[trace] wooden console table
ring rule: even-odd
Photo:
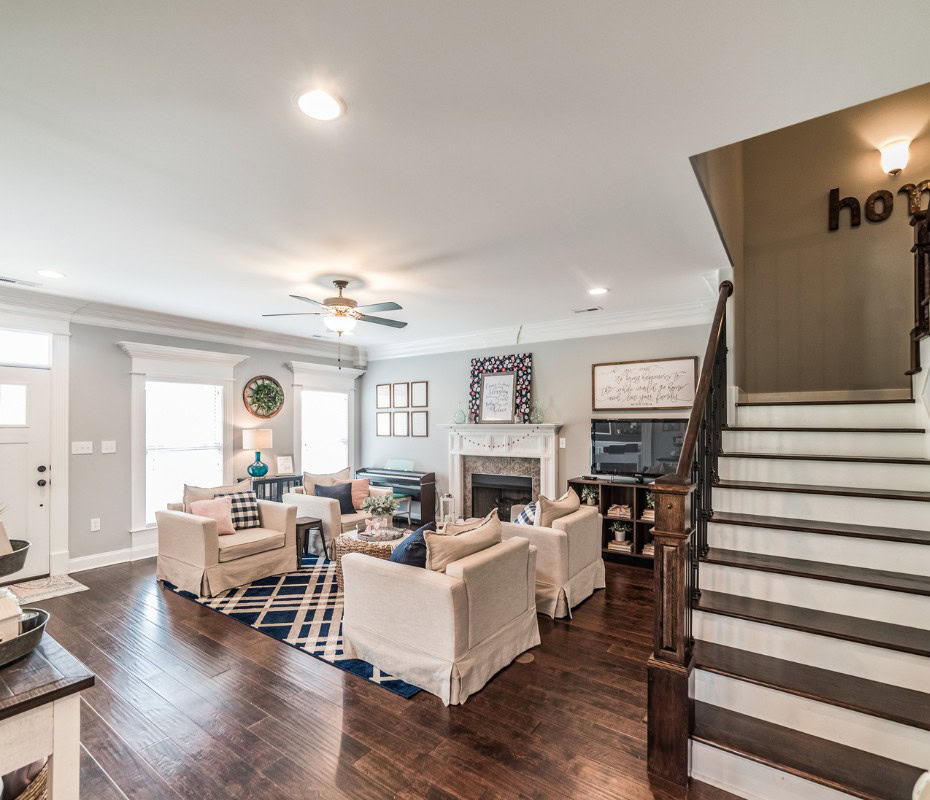
[[[49,759],[48,795],[50,800],[78,800],[80,789],[80,691],[93,685],[94,675],[54,639],[46,633],[35,651],[0,670],[0,776],[40,760]]]

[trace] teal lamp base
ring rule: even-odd
[[[255,462],[250,465],[247,469],[247,473],[252,477],[262,477],[266,475],[269,467],[260,460],[260,452],[256,450],[255,457]]]

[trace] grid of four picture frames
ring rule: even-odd
[[[376,384],[376,435],[380,437],[428,437],[428,431],[428,385],[428,381],[408,381],[403,382]]]

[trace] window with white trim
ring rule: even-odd
[[[43,368],[48,369],[51,364],[51,345],[52,339],[50,334],[18,330],[0,329],[0,365],[9,366]]]
[[[224,475],[224,389],[222,385],[213,384],[147,380],[145,384],[145,465],[146,523],[155,522],[155,511],[165,509],[167,504],[181,502],[184,484],[208,487],[222,485]]]
[[[344,392],[302,390],[301,395],[301,462],[303,471],[322,474],[339,471],[349,466],[349,395]]]

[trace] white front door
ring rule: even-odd
[[[11,539],[28,539],[31,544],[24,568],[13,575],[0,577],[3,583],[49,573],[50,531],[49,523],[50,483],[53,477],[49,462],[49,433],[50,423],[49,392],[50,372],[44,369],[0,367],[0,505],[3,509],[0,517]]]

